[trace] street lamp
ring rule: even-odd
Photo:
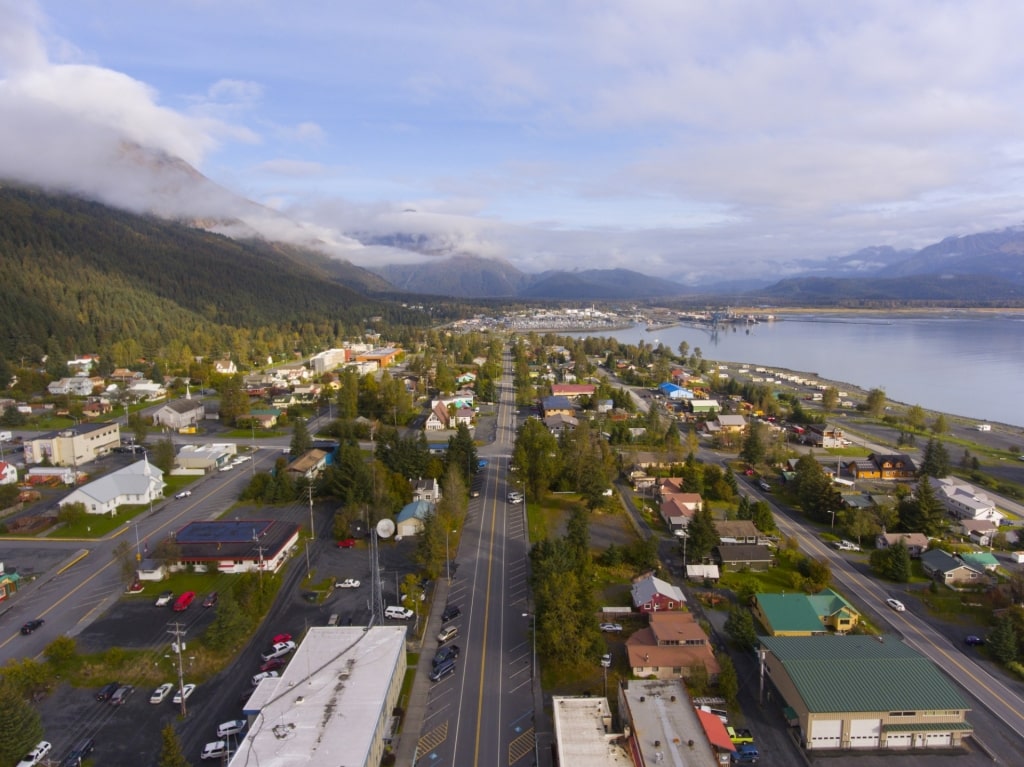
[[[836,512],[832,510],[827,510],[827,513],[831,515],[831,528],[834,529],[834,525]]]

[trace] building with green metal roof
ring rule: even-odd
[[[772,703],[794,710],[802,744],[807,750],[874,749],[937,749],[962,748],[962,739],[974,730],[966,720],[968,701],[931,661],[893,636],[839,635],[761,637],[763,671],[780,699]]]
[[[834,632],[845,633],[850,631],[859,623],[860,614],[847,600],[831,589],[824,589],[816,594],[808,595],[797,592],[791,593],[760,593],[755,596],[753,613],[771,636],[806,636]]]

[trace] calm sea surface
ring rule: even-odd
[[[950,315],[937,318],[824,315],[779,315],[777,322],[723,327],[717,331],[685,325],[648,331],[643,325],[608,334],[625,343],[661,343],[676,351],[681,341],[700,348],[704,357],[712,361],[744,363],[816,373],[821,377],[865,388],[883,388],[888,399],[976,419],[1024,426],[1024,315]]]

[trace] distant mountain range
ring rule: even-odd
[[[1024,227],[948,238],[919,250],[898,250],[883,244],[837,258],[789,262],[782,282],[775,275],[733,274],[720,282],[689,285],[627,269],[579,269],[526,273],[504,260],[474,255],[462,241],[441,234],[411,231],[389,233],[343,232],[291,219],[281,213],[238,196],[211,181],[183,160],[125,142],[92,181],[79,179],[62,191],[137,213],[154,215],[221,234],[242,242],[262,241],[267,251],[279,250],[285,259],[310,258],[313,250],[325,256],[314,268],[328,279],[371,295],[402,293],[472,299],[545,300],[553,301],[692,300],[696,298],[777,302],[938,301],[991,304],[1020,301],[1024,282]],[[352,261],[376,265],[358,268]]]

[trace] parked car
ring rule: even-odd
[[[174,683],[164,683],[155,689],[151,695],[149,701],[152,704],[160,704],[169,696],[174,689]]]
[[[461,608],[457,605],[448,605],[442,613],[441,617],[442,623],[452,620],[461,615]]]
[[[34,767],[40,763],[52,749],[52,743],[45,741],[40,741],[30,752],[17,763],[17,767]]]
[[[437,682],[454,672],[456,667],[454,660],[448,660],[435,667],[430,674],[429,677],[432,682]]]
[[[179,612],[186,610],[194,600],[196,596],[195,592],[191,591],[187,591],[177,598],[173,606],[173,610]]]
[[[107,702],[116,691],[121,686],[119,682],[115,681],[105,685],[96,693],[95,698],[98,701],[103,702]]]
[[[440,644],[443,644],[458,636],[459,631],[457,626],[449,626],[442,629],[438,634],[437,639]]]
[[[82,763],[95,749],[95,739],[91,737],[86,737],[78,742],[65,757],[60,767],[81,767]]]
[[[623,629],[622,625],[618,623],[606,622],[600,624],[600,630],[603,632],[621,632]]]
[[[262,660],[266,662],[272,659],[280,658],[295,651],[297,644],[293,641],[287,641],[274,644],[269,651],[261,656]]]
[[[214,591],[208,594],[201,605],[205,608],[209,608],[216,605],[219,597],[218,592]]]
[[[276,644],[284,642],[288,642],[293,640],[293,636],[288,633],[282,632],[274,636],[271,641],[272,644]]]
[[[472,498],[476,498],[480,496],[480,492],[478,489],[475,489],[471,490],[470,495]]]
[[[901,612],[905,611],[905,605],[901,601],[894,598],[886,598],[886,604],[896,611]]]
[[[440,648],[436,653],[431,664],[435,668],[446,661],[457,659],[460,653],[460,649],[458,645],[453,644]]]
[[[120,706],[127,702],[128,697],[134,692],[135,688],[131,685],[121,685],[110,698],[109,703],[112,705]]]
[[[241,734],[246,728],[246,720],[230,720],[219,725],[216,732],[217,738],[226,738],[232,736]]]
[[[355,545],[355,539],[350,537],[338,541],[336,545],[339,548],[353,548]]]
[[[165,606],[169,604],[174,598],[174,592],[169,590],[160,593],[155,602],[155,606]]]
[[[196,684],[190,683],[185,685],[176,692],[172,700],[172,703],[179,704],[188,699],[193,693],[196,688]]]
[[[337,588],[357,588],[361,585],[359,580],[351,578],[347,578],[337,583]]]
[[[279,677],[279,671],[265,671],[267,672],[262,672],[255,675],[251,678],[251,683],[254,688],[266,679]]]
[[[187,489],[179,492],[174,495],[174,499],[182,499],[190,497],[192,495],[192,491]]]
[[[263,662],[259,668],[261,672],[274,671],[283,668],[288,662],[283,658],[273,658],[264,662]]]
[[[227,743],[223,740],[206,743],[201,753],[201,760],[214,759],[221,759],[227,752]]]
[[[759,752],[756,746],[752,744],[743,744],[737,746],[736,750],[732,755],[731,759],[733,764],[756,764],[759,760]]]
[[[727,724],[726,729],[730,739],[733,744],[748,744],[754,742],[754,737],[749,729],[739,728],[735,728]]]
[[[401,620],[407,620],[414,616],[414,611],[410,609],[399,606],[387,606],[384,613],[386,618]]]
[[[23,624],[20,630],[20,634],[27,635],[32,633],[44,624],[44,619],[34,619]]]

